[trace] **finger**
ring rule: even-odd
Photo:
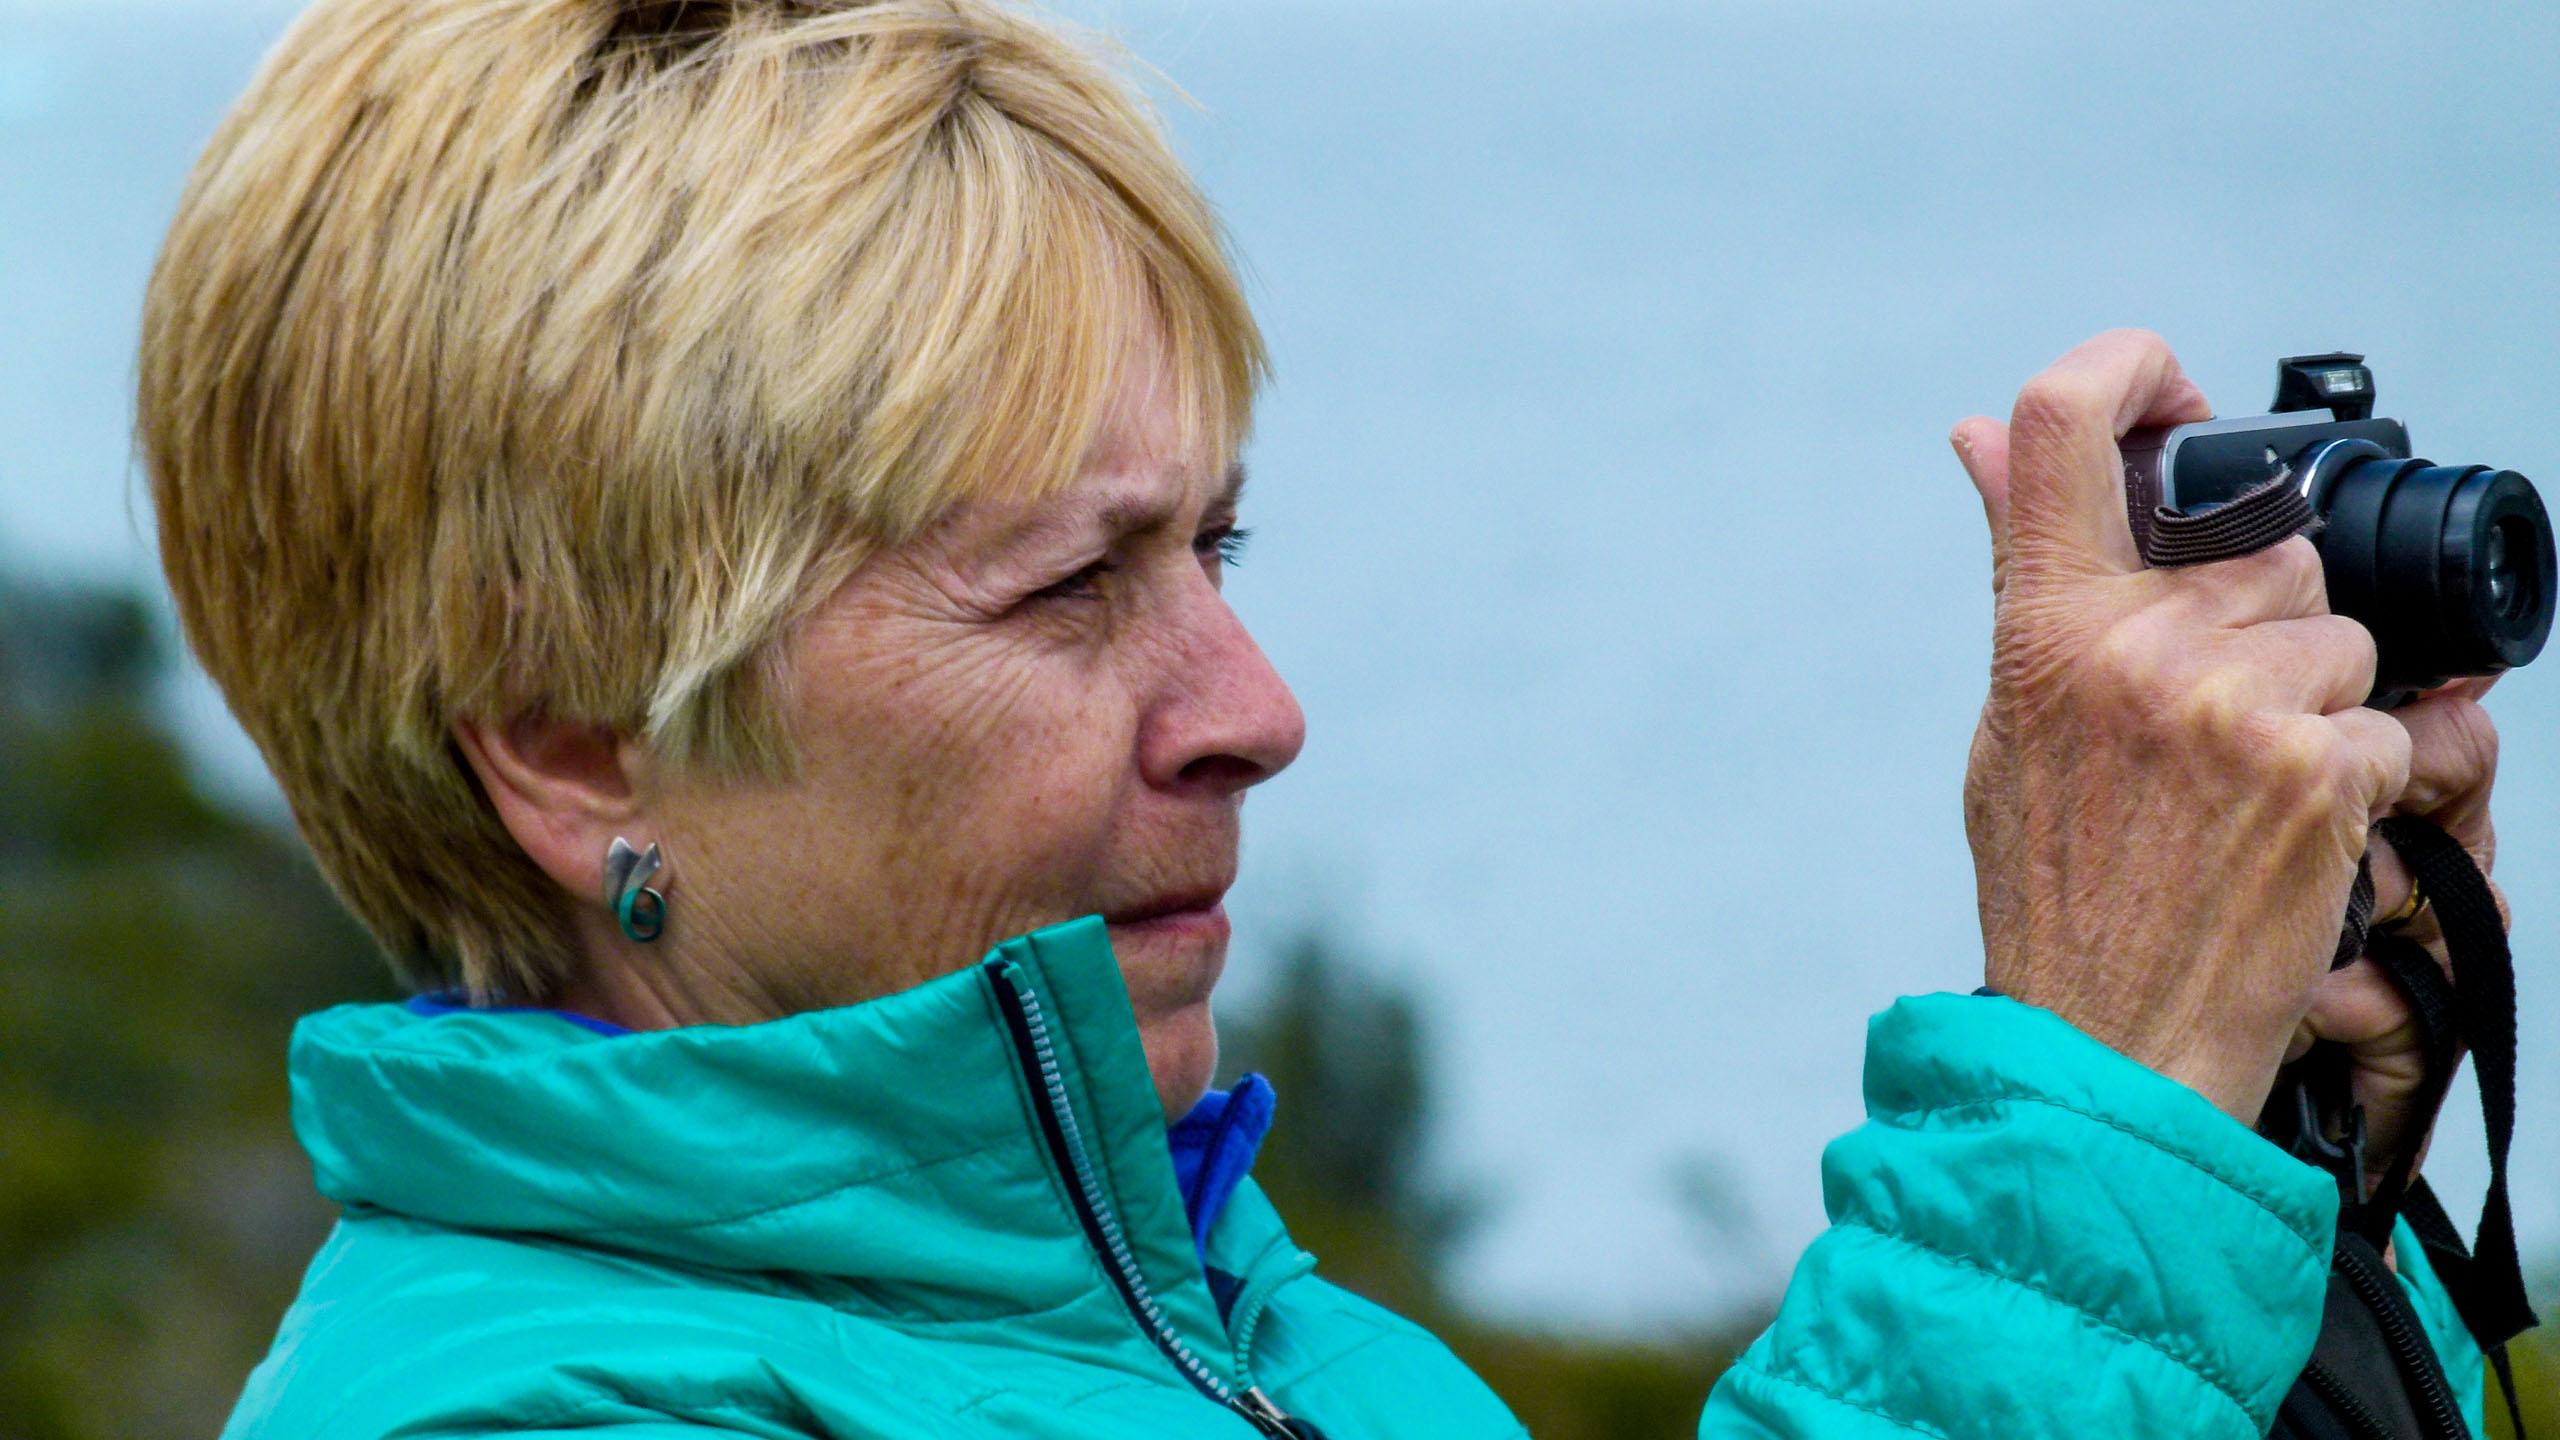
[[[2325,721],[2344,742],[2343,768],[2336,778],[2352,797],[2362,801],[2369,816],[2377,818],[2388,811],[2407,783],[2411,745],[2408,731],[2386,713],[2355,705],[2326,716]]]
[[[2162,340],[2146,332],[2116,330],[2083,343],[2027,384],[2018,397],[2009,433],[2009,493],[2011,573],[2042,578],[2131,573],[2141,568],[2126,518],[2118,438],[2135,425],[2180,423],[2209,417],[2211,410]]]
[[[2316,548],[2308,538],[2297,536],[2265,549],[2231,559],[2161,571],[2163,589],[2199,623],[2236,628],[2264,622],[2330,614],[2324,570]]]
[[[2358,707],[2372,692],[2377,650],[2368,630],[2346,617],[2321,614],[2254,624],[2230,633],[2223,665],[2217,668],[2239,701],[2256,709],[2272,709],[2296,714],[2330,716]]]
[[[2393,846],[2377,834],[2369,839],[2368,863],[2375,893],[2373,916],[2380,917],[2395,916],[2408,901],[2415,887],[2414,876]]]
[[[2367,1052],[2396,1041],[2416,1042],[2415,1018],[2403,994],[2370,958],[2363,958],[2321,979],[2301,1026],[2312,1039],[2332,1041]]]
[[[2487,675],[2462,677],[2422,694],[2421,699],[2452,697],[2479,701],[2484,699],[2506,672],[2502,671]]]
[[[2500,747],[2496,728],[2477,700],[2440,692],[2389,713],[2411,734],[2411,774],[2393,808],[2395,812],[2428,818],[2461,844],[2484,873],[2494,869],[2497,845],[2490,805]],[[2423,911],[2412,923],[2411,932],[2424,941],[2433,927],[2433,916]]]
[[[1988,417],[1976,416],[1959,423],[1950,434],[1950,443],[1981,498],[1990,535],[1993,563],[1993,590],[1996,597],[2005,582],[2008,541],[2008,426]]]
[[[2423,1133],[2412,1137],[2409,1127],[2425,1123],[2411,1108],[2428,1077],[2429,1056],[2414,1014],[2397,988],[2368,958],[2322,978],[2294,1042],[2307,1052],[2307,1040],[2322,1040],[2343,1045],[2351,1058],[2351,1092],[2366,1112],[2366,1164],[2373,1170],[2382,1170],[2413,1140],[2423,1146]]]
[[[2485,819],[2498,761],[2500,739],[2485,709],[2476,700],[2440,692],[2390,712],[2412,735],[2412,761],[2409,782],[2397,805],[2402,813],[2427,816],[2469,843],[2461,831]]]

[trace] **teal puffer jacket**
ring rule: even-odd
[[[751,1026],[604,1036],[540,1011],[422,1015],[400,1006],[343,1007],[306,1020],[292,1049],[294,1115],[324,1193],[346,1207],[225,1434],[319,1440],[573,1433],[603,1440],[739,1435],[964,1440],[1274,1435],[1299,1416],[1335,1440],[1516,1436],[1521,1429],[1494,1395],[1424,1331],[1324,1281],[1249,1181],[1196,1251],[1167,1150],[1164,1123],[1104,928],[1087,920],[1008,942],[984,965],[873,1003]],[[2260,1435],[2312,1344],[2333,1202],[2327,1183],[2179,1088],[2031,1008],[1996,999],[1942,996],[1901,1002],[1874,1024],[1868,1062],[1869,1123],[1832,1146],[1824,1165],[1833,1228],[1805,1255],[1774,1324],[1708,1399],[1702,1436],[2232,1436]],[[2480,1366],[2430,1278],[2409,1279],[2477,1423]]]

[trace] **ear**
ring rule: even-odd
[[[604,856],[613,838],[627,836],[646,849],[645,825],[638,798],[639,746],[603,727],[529,716],[502,723],[463,718],[454,724],[455,739],[505,827],[535,864],[574,896],[593,902],[602,893]]]

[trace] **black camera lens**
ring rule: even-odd
[[[2491,610],[2501,620],[2511,624],[2523,618],[2535,602],[2539,592],[2538,577],[2529,558],[2533,541],[2521,517],[2509,516],[2497,520],[2487,531],[2479,567],[2483,588]]]
[[[2413,455],[2407,428],[2398,420],[2375,416],[2372,374],[2359,355],[2340,352],[2283,359],[2272,413],[2134,430],[2120,439],[2128,522],[2145,563],[2160,566],[2199,564],[2248,552],[2284,535],[2307,533],[2320,554],[2331,611],[2362,624],[2377,644],[2376,685],[2369,703],[2387,706],[2457,677],[2492,675],[2533,661],[2552,632],[2560,575],[2550,515],[2524,475],[2485,466],[2440,466]],[[2304,530],[2304,505],[2315,523]]]
[[[2311,499],[2324,520],[2317,538],[2334,611],[2358,620],[2374,634],[2378,649],[2377,691],[2421,690],[2461,675],[2493,673],[2527,663],[2541,651],[2553,624],[2555,561],[2550,521],[2531,483],[2516,472],[2395,459],[2369,443],[2343,440],[2303,456]]]

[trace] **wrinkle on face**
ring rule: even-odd
[[[1082,476],[1038,502],[967,502],[915,541],[874,554],[787,640],[788,720],[802,762],[787,780],[678,784],[653,807],[682,882],[668,939],[696,942],[684,961],[728,974],[778,1013],[870,999],[961,968],[1009,937],[1086,914],[1136,913],[1167,896],[1222,892],[1236,877],[1242,790],[1289,763],[1303,734],[1296,707],[1219,592],[1219,557],[1201,541],[1231,526],[1244,472],[1224,458],[1180,453],[1180,409],[1158,355],[1139,354]],[[1169,1106],[1215,1056],[1205,1002],[1224,962],[1223,921],[1213,943],[1114,924],[1114,945]],[[1166,1067],[1200,1072],[1167,1088]]]

